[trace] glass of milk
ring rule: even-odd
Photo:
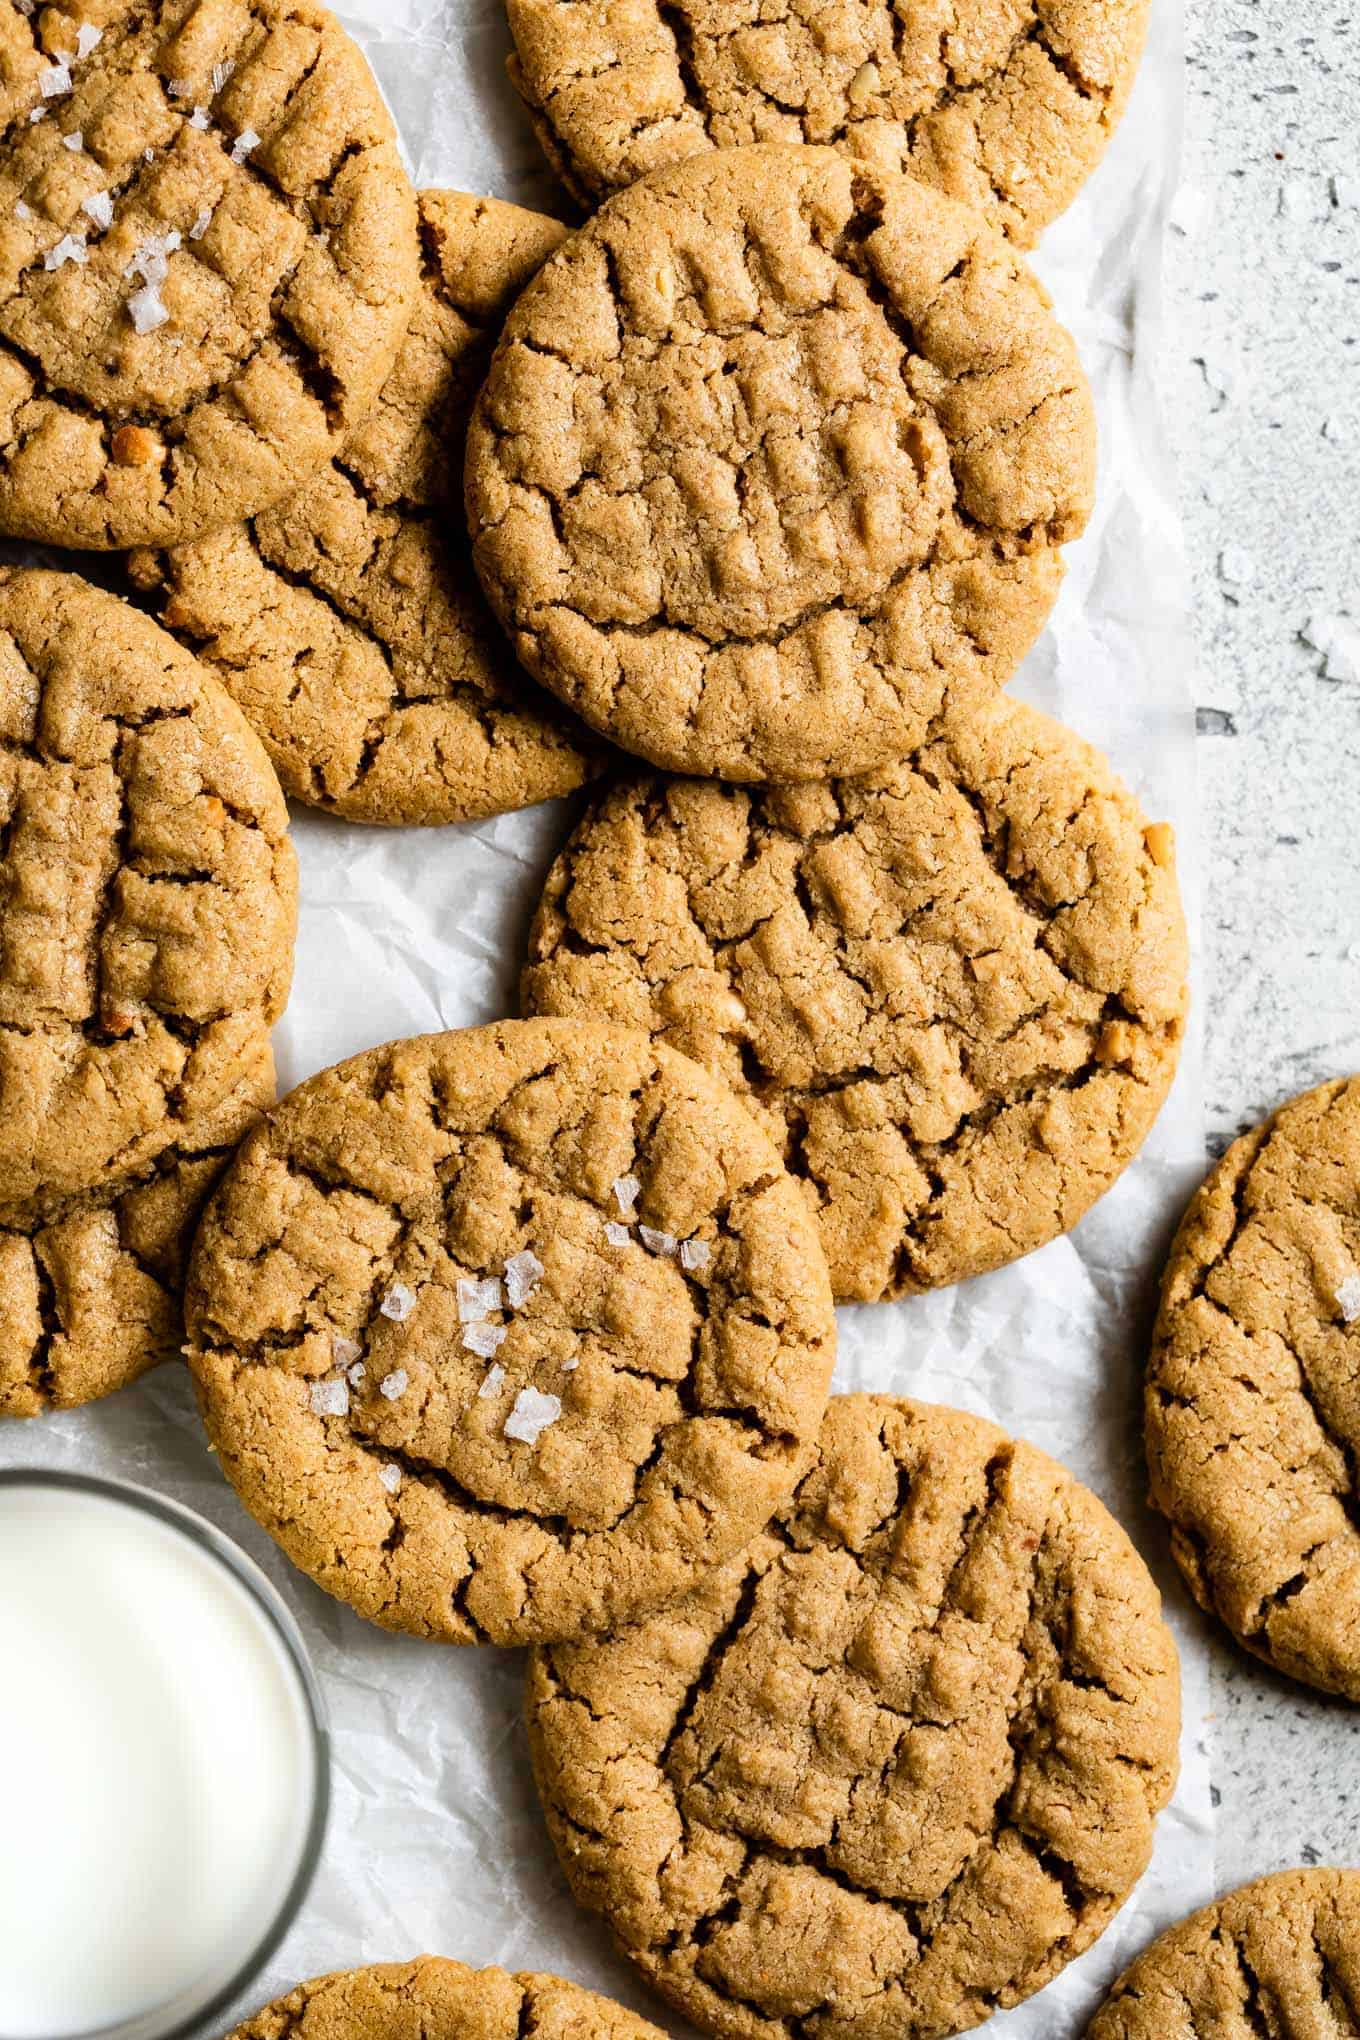
[[[241,1989],[274,1949],[303,1901],[321,1850],[329,1797],[329,1748],[322,1700],[295,1623],[263,1573],[226,1538],[189,1510],[134,1486],[53,1472],[0,1472],[0,2037],[15,2040],[165,2040],[206,2020]]]

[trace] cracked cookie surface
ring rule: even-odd
[[[244,1144],[201,1224],[185,1302],[192,1364],[209,1433],[244,1504],[314,1580],[376,1622],[445,1641],[511,1643],[598,1631],[677,1593],[748,1540],[792,1490],[815,1440],[835,1354],[834,1310],[813,1225],[773,1146],[715,1078],[639,1033],[598,1024],[535,1020],[390,1044],[307,1081]]]
[[[414,199],[380,93],[361,54],[326,10],[305,0],[80,0],[32,8],[0,0],[0,529],[14,536],[95,549],[185,540],[279,500],[341,447],[371,408],[392,365],[414,301],[418,272]]]
[[[123,601],[68,574],[0,569],[0,1203],[42,1209],[75,1191],[107,1191],[138,1176],[163,1150],[195,1141],[194,1130],[236,1091],[288,996],[296,914],[296,868],[282,792],[258,740],[226,693],[158,625]]]
[[[0,1417],[30,1417],[86,1404],[126,1386],[157,1365],[180,1357],[183,1340],[181,1303],[183,1276],[198,1216],[235,1147],[274,1097],[274,1068],[268,1035],[262,1029],[240,1084],[203,1122],[193,1124],[122,1190],[78,1193],[39,1213],[0,1207],[0,1290],[5,1306],[0,1322]]]
[[[1073,346],[1032,274],[972,213],[908,178],[855,170],[833,150],[771,146],[716,152],[657,174],[613,199],[550,259],[510,314],[467,436],[466,494],[477,572],[529,670],[611,740],[667,769],[741,780],[797,780],[868,771],[919,744],[954,696],[1004,685],[1042,626],[1061,580],[1061,544],[1082,531],[1092,496],[1094,433],[1090,395]]]
[[[1248,1648],[1288,1675],[1360,1702],[1360,1077],[1326,1084],[1286,1104],[1272,1119],[1231,1146],[1191,1202],[1168,1257],[1145,1391],[1145,1418],[1152,1501],[1170,1520],[1173,1551],[1197,1599]]]
[[[594,741],[522,673],[469,568],[457,497],[466,417],[506,309],[567,231],[558,222],[494,200],[432,190],[419,196],[425,276],[402,351],[370,418],[336,461],[284,504],[183,547],[133,557],[133,579],[160,592],[162,621],[210,666],[259,730],[288,793],[353,820],[380,823],[440,823],[482,818],[575,790],[593,770]]]
[[[643,779],[607,791],[585,817],[552,868],[532,930],[521,995],[526,1012],[603,1015],[646,1030],[720,1073],[766,1123],[814,1209],[838,1297],[866,1301],[953,1282],[1001,1265],[1071,1227],[1134,1155],[1166,1095],[1182,1040],[1187,954],[1169,829],[1148,822],[1098,752],[1040,713],[1001,696],[898,766],[864,779],[749,791],[708,782]]]
[[[506,0],[517,52],[509,67],[557,173],[587,206],[661,166],[711,148],[757,142],[836,144],[856,158],[908,173],[993,218],[1019,246],[1030,245],[1072,199],[1096,165],[1124,110],[1146,36],[1148,0],[930,0],[907,7],[882,0],[735,0],[637,0],[625,8],[606,0]]]
[[[1120,1978],[1087,2032],[1087,2040],[1258,2040],[1261,2035],[1315,2036],[1337,2040],[1360,2031],[1360,1872],[1326,1868],[1288,1870],[1241,1887],[1160,1936]]]
[[[370,1966],[313,1979],[261,2010],[234,2030],[227,2040],[664,2040],[656,2028],[618,2004],[565,1979],[540,1973],[508,1973],[498,1968],[472,1969],[452,1959],[424,1956],[408,1962]]]
[[[1037,1990],[1102,1932],[1148,1863],[1154,1818],[1170,1796],[1176,1770],[1179,1703],[1175,1652],[1151,1579],[1129,1540],[1095,1497],[1045,1455],[970,1414],[879,1396],[833,1397],[812,1469],[764,1534],[690,1596],[603,1642],[541,1649],[530,1658],[527,1710],[535,1769],[552,1836],[577,1900],[602,1915],[649,1982],[705,2031],[739,2040],[926,2040],[960,2031]]]

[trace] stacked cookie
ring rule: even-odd
[[[0,1334],[0,1412],[24,1416],[102,1396],[185,1345],[208,1434],[243,1502],[305,1572],[377,1624],[446,1643],[526,1645],[537,1782],[569,1881],[660,1993],[712,2034],[947,2035],[1037,1991],[1104,1929],[1143,1871],[1176,1772],[1176,1655],[1143,1560],[1097,1500],[1042,1454],[976,1418],[889,1397],[831,1396],[836,1300],[885,1302],[998,1268],[1071,1228],[1135,1155],[1170,1087],[1185,1021],[1187,960],[1172,845],[1089,745],[1002,692],[1043,626],[1094,491],[1093,407],[1075,348],[1017,252],[1071,198],[1123,108],[1144,30],[1137,0],[1035,13],[975,0],[948,25],[833,5],[781,23],[736,9],[511,0],[518,83],[574,192],[599,209],[575,231],[495,201],[409,188],[383,101],[358,50],[311,0],[81,0],[0,7],[6,129],[0,141],[0,528],[14,538],[121,553],[142,609],[68,572],[0,569],[0,1248],[11,1306]],[[1223,1167],[1260,1188],[1259,1240],[1211,1182],[1176,1248],[1149,1395],[1155,1479],[1199,1593],[1275,1660],[1354,1693],[1336,1582],[1350,1583],[1349,1467],[1315,1395],[1245,1463],[1270,1495],[1283,1457],[1299,1517],[1266,1548],[1239,1530],[1204,1427],[1243,1447],[1236,1338],[1269,1337],[1276,1386],[1300,1353],[1321,1255],[1347,1323],[1350,1208],[1323,1242],[1315,1206],[1354,1163],[1298,1162],[1292,1122]],[[370,1050],[274,1101],[269,1032],[288,995],[296,886],[283,794],[369,825],[477,820],[577,789],[610,771],[547,878],[523,975],[523,1018]],[[307,1985],[245,2033],[639,2028],[572,1986],[434,1961]],[[1329,1330],[1313,1342],[1340,1412],[1347,1357]]]

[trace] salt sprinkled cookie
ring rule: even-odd
[[[774,1148],[717,1079],[641,1035],[599,1023],[513,1022],[371,1050],[300,1086],[245,1143],[201,1223],[185,1301],[191,1361],[209,1434],[245,1506],[321,1586],[379,1624],[445,1641],[511,1644],[603,1629],[680,1592],[751,1539],[793,1489],[817,1437],[835,1351],[834,1309],[813,1223]]]
[[[1129,1540],[1096,1498],[1045,1455],[970,1414],[883,1397],[833,1397],[816,1460],[791,1503],[750,1547],[684,1600],[604,1641],[537,1650],[530,1661],[527,1716],[537,1779],[562,1867],[579,1902],[605,1918],[643,1976],[702,2031],[739,2040],[798,2033],[808,2040],[937,2040],[1031,1996],[1099,1936],[1142,1874],[1176,1774],[1179,1706],[1176,1654],[1150,1577]]]
[[[1360,1702],[1360,1398],[1360,1077],[1326,1084],[1286,1104],[1270,1121],[1231,1145],[1190,1204],[1168,1259],[1144,1397],[1152,1501],[1171,1521],[1173,1551],[1197,1599],[1248,1648],[1291,1677]]]
[[[133,578],[162,592],[161,620],[209,664],[263,736],[287,792],[353,820],[381,823],[439,823],[481,818],[573,791],[592,770],[588,734],[522,674],[470,570],[457,500],[467,413],[506,308],[566,231],[558,223],[506,204],[442,191],[420,197],[425,277],[402,352],[367,423],[320,476],[282,505],[167,553],[134,555]]]
[[[71,547],[108,548],[185,540],[274,503],[314,472],[356,431],[392,367],[418,287],[414,196],[399,160],[392,124],[364,59],[327,10],[304,0],[86,0],[38,6],[0,0],[0,531]]]
[[[164,1151],[196,1147],[199,1128],[223,1107],[258,1061],[261,1037],[283,1010],[291,979],[297,880],[283,796],[260,743],[226,693],[154,622],[116,597],[67,574],[3,568],[0,572],[0,1207],[28,1206],[36,1216],[69,1194],[130,1184]]]
[[[887,0],[828,0],[776,12],[749,0],[506,0],[517,51],[509,68],[556,172],[587,207],[657,168],[710,148],[754,142],[835,143],[856,158],[912,174],[989,215],[1021,246],[1030,245],[1072,199],[1098,163],[1127,103],[1146,35],[1148,0],[962,0],[890,5]]]
[[[542,1974],[509,1974],[498,1968],[474,1970],[454,1960],[425,1956],[409,1962],[344,1971],[304,1983],[239,2026],[227,2040],[526,2040],[663,2040],[657,2029],[616,2003],[559,1977]]]
[[[1035,710],[1000,697],[900,764],[870,778],[750,792],[708,782],[643,780],[617,786],[588,812],[551,871],[531,934],[521,993],[526,1012],[605,1016],[640,1027],[720,1073],[762,1119],[810,1198],[838,1297],[869,1301],[956,1281],[1006,1263],[1070,1228],[1127,1164],[1149,1130],[1174,1074],[1185,1019],[1187,952],[1169,828],[1148,820],[1096,750]]]
[[[77,1193],[40,1212],[0,1210],[0,1417],[27,1417],[82,1405],[120,1389],[181,1352],[183,1334],[180,1301],[185,1264],[201,1209],[235,1147],[274,1097],[274,1068],[268,1035],[262,1030],[241,1083],[203,1123],[189,1126],[177,1144],[161,1152],[128,1188]]]
[[[1360,1872],[1325,1868],[1288,1870],[1241,1887],[1160,1936],[1122,1976],[1088,2030],[1087,2040],[1257,2040],[1260,2035],[1339,2036],[1360,2031]]]
[[[1082,531],[1093,495],[1094,429],[1089,391],[1074,348],[1033,275],[975,215],[908,177],[853,169],[835,150],[766,146],[712,153],[660,172],[612,200],[551,258],[511,312],[468,436],[466,481],[475,561],[485,589],[531,672],[609,739],[669,770],[748,781],[805,779],[866,772],[915,748],[960,689],[993,691],[1009,678],[1043,625],[1061,580],[1061,545]]]

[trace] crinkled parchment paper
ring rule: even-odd
[[[298,1616],[326,1690],[334,1733],[335,1807],[325,1855],[306,1910],[239,2010],[325,1969],[431,1950],[482,1963],[551,1969],[611,1992],[678,2031],[567,1895],[537,1815],[519,1715],[521,1664],[517,1654],[429,1647],[370,1629],[301,1580],[243,1516],[204,1447],[185,1380],[165,1371],[99,1407],[0,1431],[0,1463],[77,1467],[136,1479],[189,1503],[241,1541],[272,1575]],[[839,1382],[967,1405],[1045,1447],[1097,1488],[1159,1572],[1182,1651],[1185,1726],[1181,1788],[1161,1822],[1152,1870],[1099,1946],[1030,2004],[990,2022],[998,2040],[1075,2040],[1108,1980],[1160,1928],[1210,1896],[1213,1872],[1204,1651],[1142,1499],[1137,1390],[1158,1258],[1203,1160],[1199,1049],[1192,1038],[1178,1085],[1142,1157],[1076,1233],[998,1275],[901,1305],[843,1311]],[[1102,472],[1093,529],[1076,548],[1053,621],[1016,688],[1105,748],[1152,812],[1176,823],[1187,902],[1194,920],[1198,875],[1190,670],[1181,552],[1155,394],[1161,247],[1177,166],[1182,68],[1178,0],[1160,0],[1134,104],[1104,165],[1076,207],[1049,232],[1038,265],[1079,345],[1099,403]],[[365,831],[297,811],[303,911],[293,1000],[279,1035],[281,1083],[390,1037],[511,1014],[517,967],[538,882],[573,812],[562,804],[475,828]],[[367,45],[396,113],[417,179],[549,206],[553,197],[533,139],[502,73],[506,40],[499,0],[354,0],[344,17]]]

